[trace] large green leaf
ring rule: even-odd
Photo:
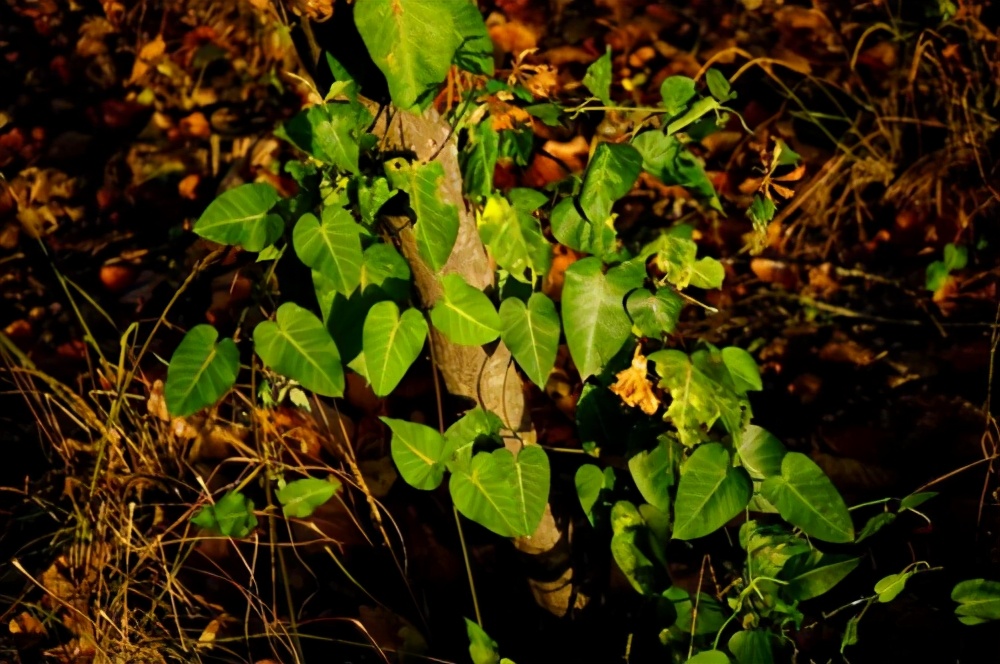
[[[454,343],[462,345],[478,346],[491,342],[499,336],[501,327],[500,317],[489,298],[481,290],[469,285],[459,274],[447,274],[440,278],[443,289],[443,295],[434,305],[430,312],[432,323]]]
[[[759,391],[763,389],[762,381],[757,363],[747,351],[738,347],[727,347],[722,349],[721,354],[723,362],[737,391],[742,394],[748,391]]]
[[[724,652],[717,650],[709,650],[700,652],[686,660],[685,664],[730,664],[730,659]]]
[[[401,315],[395,302],[385,301],[373,305],[368,313],[363,326],[363,350],[368,382],[377,396],[385,396],[392,392],[420,353],[428,332],[426,320],[418,310],[408,309]]]
[[[382,298],[367,298],[357,289],[347,297],[337,292],[330,280],[317,271],[312,270],[312,279],[323,320],[341,356],[343,362],[348,363],[356,358],[362,349],[362,333],[365,316],[373,301],[377,301]]]
[[[502,536],[513,537],[531,535],[538,526],[548,500],[550,477],[549,461],[543,449],[535,444],[522,447],[516,458],[509,450],[502,448],[489,453],[479,453],[474,456],[468,470],[457,470],[452,475],[449,486],[454,505],[463,515]]]
[[[594,223],[604,223],[610,216],[613,203],[630,191],[642,169],[642,157],[632,145],[602,142],[597,147],[588,165],[580,195],[580,205],[585,215]]]
[[[720,528],[746,508],[752,494],[752,481],[744,469],[732,466],[730,454],[720,443],[711,443],[698,446],[683,466],[677,490],[673,538],[687,540],[704,536]]]
[[[229,491],[214,504],[207,504],[191,519],[191,523],[216,532],[227,537],[242,538],[250,534],[256,526],[258,522],[254,513],[254,502],[238,491]]]
[[[445,78],[463,36],[455,27],[455,18],[467,0],[356,0],[354,10],[355,23],[372,59],[386,77],[392,102],[406,110],[425,107],[429,102],[436,88]]]
[[[557,204],[550,214],[550,223],[553,235],[560,243],[573,249],[600,257],[609,257],[614,254],[617,248],[617,234],[611,217],[593,222],[584,217],[577,208],[577,201],[572,198],[565,198]]]
[[[905,588],[906,583],[916,572],[911,570],[885,576],[874,585],[874,591],[878,596],[879,603],[888,603],[894,600]]]
[[[982,623],[992,620],[1000,620],[1000,582],[982,579],[973,579],[959,582],[954,588],[951,594],[951,599],[960,605],[954,610],[961,622],[967,625],[973,625]]]
[[[371,121],[371,114],[361,104],[330,103],[311,106],[290,119],[276,132],[278,136],[291,142],[297,147],[320,161],[355,174],[359,173],[360,140],[363,131]]]
[[[312,313],[292,302],[287,302],[278,308],[275,321],[266,321],[258,324],[253,333],[255,349],[265,365],[277,373],[297,381],[305,388],[324,396],[343,396],[344,376],[339,353],[335,343],[321,321]]]
[[[582,379],[600,371],[603,367],[624,345],[631,337],[631,322],[624,308],[624,299],[629,291],[642,285],[644,274],[625,266],[614,267],[604,274],[601,259],[590,257],[573,263],[566,271],[562,299],[563,321],[568,347]]]
[[[629,458],[628,465],[632,477],[644,500],[662,512],[669,513],[670,503],[670,490],[676,482],[676,471],[679,464],[680,447],[674,442],[662,438],[652,449],[638,451]]]
[[[818,597],[831,589],[856,568],[860,562],[860,558],[842,554],[825,554],[816,550],[796,554],[785,562],[778,578],[787,582],[783,589],[790,598],[802,601]]]
[[[665,576],[653,562],[648,554],[649,550],[647,546],[649,530],[642,515],[632,502],[622,500],[615,503],[612,507],[610,516],[613,534],[610,546],[615,562],[637,592],[648,595],[659,591],[666,581]]]
[[[422,424],[382,416],[380,420],[392,430],[390,445],[391,456],[405,482],[418,489],[429,490],[437,488],[441,484],[446,469],[445,465],[447,450],[445,438],[437,430]]]
[[[495,195],[489,198],[478,220],[478,228],[481,238],[489,249],[497,264],[508,271],[514,278],[526,283],[534,283],[540,275],[546,275],[551,264],[551,246],[543,235],[538,221],[530,213],[513,207],[503,196]]]
[[[854,540],[854,529],[849,512],[842,498],[823,471],[806,455],[790,451],[783,457],[780,475],[767,478],[761,486],[761,494],[777,508],[784,519],[817,539],[835,543],[846,543]]]
[[[268,213],[281,199],[275,187],[265,183],[250,183],[228,190],[215,199],[206,209],[194,225],[193,231],[200,236],[221,244],[242,246],[245,250],[253,252],[261,251],[275,242],[282,235],[283,223],[280,215]]]
[[[500,430],[505,426],[497,415],[480,407],[476,407],[466,413],[444,432],[447,443],[447,463],[449,471],[463,470],[468,473],[474,451],[487,447],[489,450],[502,446],[503,442],[499,435]]]
[[[322,212],[322,222],[310,213],[303,215],[297,222],[293,232],[293,245],[297,254],[304,264],[327,277],[335,291],[347,296],[360,284],[363,258],[360,235],[363,229],[354,220],[349,212],[341,208],[325,207]]]
[[[554,304],[544,293],[533,293],[526,304],[518,298],[508,298],[502,302],[499,313],[501,322],[501,337],[522,369],[537,386],[544,388],[549,374],[554,366],[558,349],[560,333],[560,321]]]
[[[426,164],[412,164],[401,158],[389,160],[385,165],[385,171],[391,183],[409,195],[410,205],[416,216],[414,231],[419,254],[433,271],[438,271],[443,267],[451,253],[458,235],[459,223],[458,209],[453,205],[443,202],[440,197],[439,187],[444,178],[443,164],[436,161]]]
[[[282,507],[283,514],[288,517],[299,518],[305,518],[311,515],[322,505],[332,498],[342,484],[336,479],[327,480],[318,478],[304,478],[290,482],[276,491],[276,496]]]
[[[219,334],[214,327],[202,323],[187,332],[171,358],[164,388],[164,396],[168,412],[174,416],[183,417],[216,403],[234,384],[239,370],[239,352],[233,340],[227,337],[216,343]]]

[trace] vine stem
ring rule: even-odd
[[[460,542],[465,567],[467,575],[474,612],[477,624],[482,628],[483,626],[473,574],[460,516],[457,509],[453,504],[452,509]],[[440,380],[433,342],[428,338],[428,346],[430,350],[432,369],[434,377],[433,381],[436,400],[439,433],[444,434],[443,402],[440,385]]]

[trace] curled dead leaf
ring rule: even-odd
[[[641,346],[637,346],[630,367],[618,373],[616,383],[610,386],[610,390],[621,398],[628,405],[632,407],[638,407],[647,415],[655,414],[660,405],[660,401],[654,392],[652,383],[648,379],[647,361],[646,357],[642,355]]]

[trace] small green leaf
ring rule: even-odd
[[[895,599],[905,588],[906,581],[915,573],[910,571],[896,574],[892,574],[882,578],[875,584],[874,589],[880,603],[888,603]]]
[[[204,506],[191,520],[194,524],[225,536],[239,539],[248,536],[258,524],[257,520],[253,512],[254,506],[253,501],[237,491],[229,491],[213,505],[209,504]]]
[[[362,220],[369,227],[375,223],[377,214],[385,203],[398,193],[396,190],[390,190],[387,179],[382,177],[375,177],[370,179],[370,183],[364,178],[358,178],[358,205]]]
[[[582,379],[600,371],[607,362],[612,359],[631,338],[631,322],[623,304],[628,291],[641,286],[644,275],[623,266],[614,267],[604,274],[601,259],[591,257],[577,261],[567,269],[562,297],[563,321],[568,347]]]
[[[588,166],[584,179],[579,201],[581,208],[588,219],[595,223],[603,223],[610,217],[613,203],[628,193],[637,179],[642,169],[642,158],[638,151],[630,145],[603,142],[598,145]]]
[[[362,336],[367,378],[377,396],[387,396],[400,382],[409,368],[420,355],[428,332],[428,327],[423,315],[415,309],[408,309],[400,316],[399,308],[394,302],[386,301],[372,305],[365,319]]]
[[[437,488],[442,482],[446,468],[447,447],[445,438],[437,430],[422,424],[384,417],[379,418],[392,432],[390,447],[391,455],[401,475],[406,482],[417,489],[428,490]]]
[[[441,200],[439,190],[444,178],[443,164],[436,161],[425,164],[412,164],[401,158],[396,158],[385,163],[385,171],[391,183],[409,195],[410,205],[416,216],[414,230],[418,252],[433,271],[438,271],[443,267],[451,253],[458,235],[459,223],[458,211],[456,207]]]
[[[341,483],[334,479],[328,480],[316,478],[304,478],[287,483],[284,487],[277,490],[276,496],[282,507],[283,514],[287,517],[296,518],[306,518],[313,514],[318,508],[332,498],[340,487]]]
[[[362,105],[353,103],[327,103],[312,106],[300,112],[285,123],[276,133],[319,161],[354,174],[359,174],[360,139],[364,129],[371,122],[371,115]]]
[[[280,216],[268,212],[281,200],[277,190],[267,183],[250,183],[228,190],[215,199],[206,209],[194,225],[193,230],[197,235],[221,244],[242,246],[246,251],[255,252],[263,250],[275,242],[281,235],[284,225]]]
[[[552,127],[560,127],[563,110],[559,104],[553,103],[542,103],[528,106],[524,108],[527,113],[540,120],[546,125]]]
[[[522,448],[516,457],[506,448],[475,454],[468,470],[457,469],[450,478],[449,489],[455,506],[464,516],[498,534],[506,537],[529,536],[534,532],[540,522],[548,500],[550,477],[549,460],[543,449],[536,445],[527,445]]]
[[[773,201],[758,194],[754,198],[750,206],[747,210],[746,214],[750,219],[755,227],[764,227],[774,218],[776,207]]]
[[[232,339],[226,337],[217,343],[218,333],[211,325],[203,324],[196,326],[187,332],[172,356],[168,368],[167,378],[164,388],[164,396],[168,412],[175,417],[189,416],[201,409],[215,404],[235,383],[239,369],[239,351]]]
[[[722,359],[738,393],[743,394],[748,391],[761,391],[763,387],[762,382],[757,364],[750,353],[740,347],[727,347],[721,350]]]
[[[671,501],[670,492],[676,481],[676,472],[680,462],[680,449],[677,443],[664,438],[657,441],[656,445],[648,450],[641,450],[628,459],[628,467],[634,482],[644,500],[660,511],[669,514]]]
[[[456,27],[456,19],[468,4],[465,0],[395,0],[389,3],[382,0],[356,0],[354,8],[354,21],[371,58],[386,77],[392,101],[403,110],[420,110],[429,104],[436,88],[445,78],[455,55],[462,42],[462,34]]]
[[[583,79],[583,85],[595,96],[602,101],[604,105],[609,106],[613,105],[610,96],[610,88],[612,81],[612,66],[611,47],[608,46],[604,54],[590,65],[587,70]]]
[[[463,152],[462,169],[464,187],[467,195],[474,198],[489,196],[494,190],[493,176],[499,155],[499,135],[488,120],[472,126],[469,133],[469,143]]]
[[[287,302],[278,308],[275,321],[266,321],[258,324],[253,334],[255,348],[263,363],[274,371],[299,382],[303,387],[323,396],[343,396],[344,374],[338,349],[324,325],[314,314],[292,302]]]
[[[462,345],[476,346],[485,344],[494,340],[500,335],[501,323],[500,317],[492,303],[482,291],[470,285],[458,274],[447,274],[439,279],[443,287],[443,295],[434,305],[430,313],[432,323],[454,343]]]
[[[666,133],[671,136],[681,131],[690,125],[698,121],[710,112],[717,111],[720,107],[719,102],[713,98],[702,98],[693,103],[683,115],[671,121],[667,126]]]
[[[653,292],[648,289],[639,289],[629,294],[626,303],[626,309],[633,322],[633,330],[637,335],[656,339],[660,339],[674,331],[684,303],[683,299],[670,288],[661,288]]]
[[[736,451],[742,464],[754,479],[760,479],[781,475],[781,466],[782,460],[787,451],[784,445],[772,434],[757,425],[747,425]]]
[[[698,446],[682,467],[675,505],[675,519],[673,537],[677,539],[688,540],[704,536],[720,528],[746,508],[752,494],[752,482],[745,469],[733,467],[729,452],[719,443],[710,443]]]
[[[730,664],[730,659],[724,652],[717,650],[709,650],[700,652],[687,660],[685,664]]]
[[[778,578],[787,582],[783,589],[791,599],[803,601],[825,594],[856,568],[860,562],[860,558],[842,554],[826,554],[813,550],[792,556],[783,566]]]
[[[801,156],[796,152],[783,140],[777,139],[776,141],[779,147],[777,165],[782,166],[786,166],[797,165],[801,160]]]
[[[476,623],[465,617],[466,630],[469,641],[469,651],[473,664],[499,664],[500,660],[497,643]]]
[[[553,235],[560,243],[573,249],[600,257],[611,256],[617,249],[617,237],[612,218],[593,223],[581,214],[574,199],[566,198],[559,202],[550,213],[550,222]]]
[[[578,498],[582,508],[590,523],[594,525],[595,521],[593,510],[598,501],[604,486],[605,476],[599,467],[593,464],[584,464],[577,469],[574,479]]]
[[[720,288],[724,280],[725,274],[725,270],[722,264],[716,259],[709,257],[703,257],[691,265],[690,272],[690,285],[704,289],[715,289]]]
[[[696,94],[696,85],[694,80],[685,76],[671,76],[664,79],[660,86],[661,102],[669,117],[675,116],[681,113]]]
[[[892,524],[897,518],[896,514],[889,512],[881,512],[869,518],[855,540],[857,544],[872,536],[884,528]]]
[[[531,381],[544,389],[549,374],[554,366],[558,349],[560,333],[560,321],[554,304],[544,293],[533,293],[526,304],[517,298],[508,298],[502,302],[499,312],[501,323],[501,338],[510,350],[515,359]]]
[[[728,647],[735,657],[737,664],[774,664],[774,659],[770,632],[766,630],[743,630],[733,634],[728,643]]]
[[[504,427],[503,423],[497,415],[480,407],[476,407],[466,413],[446,430],[445,435],[447,446],[448,469],[453,472],[460,470],[469,471],[471,460],[474,452],[485,447],[492,449],[504,445],[499,433]]]
[[[503,196],[494,195],[489,197],[483,210],[477,221],[480,235],[498,265],[508,271],[514,278],[526,283],[533,283],[541,275],[547,274],[551,263],[551,246],[542,233],[538,220],[532,215],[511,205]]]
[[[356,223],[349,212],[341,208],[325,207],[322,212],[322,223],[311,213],[304,214],[296,224],[293,233],[293,245],[297,254],[305,265],[320,272],[329,279],[333,288],[346,297],[360,284],[363,255],[360,238],[362,227]]]
[[[955,612],[962,624],[971,625],[980,624],[992,620],[1000,620],[1000,582],[980,578],[963,581],[956,585],[951,594],[951,599],[959,604]]]
[[[732,92],[730,83],[722,73],[714,68],[710,68],[706,74],[706,78],[709,90],[712,96],[721,103],[728,101],[735,98],[736,94]]]
[[[836,543],[847,543],[854,540],[854,529],[849,512],[841,496],[822,470],[806,455],[790,451],[783,458],[780,476],[768,477],[761,486],[761,494],[779,510],[782,517],[811,536],[824,541]]]
[[[900,511],[907,510],[913,510],[920,505],[938,495],[938,492],[922,492],[909,495],[903,498],[900,502]]]

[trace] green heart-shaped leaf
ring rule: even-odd
[[[385,396],[392,392],[420,353],[428,332],[427,324],[422,314],[414,309],[409,309],[400,316],[399,309],[395,302],[385,301],[372,306],[365,319],[362,336],[367,378],[377,396]]]
[[[517,298],[508,298],[502,302],[499,313],[501,322],[501,338],[510,350],[515,359],[531,380],[538,386],[544,388],[549,374],[554,366],[558,349],[560,332],[560,320],[554,304],[544,293],[534,293],[529,297],[527,305]]]
[[[437,488],[442,482],[446,468],[445,463],[448,451],[445,438],[437,430],[422,424],[384,417],[380,420],[392,430],[390,445],[392,458],[405,481],[417,489],[428,490]]]
[[[371,58],[385,76],[392,101],[399,107],[406,110],[418,110],[428,104],[435,88],[444,80],[463,36],[456,28],[456,19],[466,0],[356,0],[354,8],[354,21]]]
[[[276,189],[267,183],[250,183],[228,190],[216,198],[205,210],[192,228],[195,233],[209,240],[226,245],[241,245],[246,251],[259,252],[272,244],[282,235],[283,223],[280,215],[268,213],[281,198]]]
[[[812,550],[790,557],[783,566],[778,578],[787,582],[783,592],[793,599],[802,601],[818,597],[831,589],[856,568],[860,562],[860,558],[842,554],[826,554]]]
[[[503,442],[499,435],[500,430],[504,427],[502,420],[495,414],[482,408],[478,407],[467,412],[446,430],[445,435],[447,446],[448,469],[454,473],[461,469],[468,473],[474,451],[478,443],[497,447],[502,446]]]
[[[460,222],[457,208],[453,205],[442,201],[439,189],[444,177],[443,165],[436,161],[425,164],[412,164],[401,158],[389,160],[385,165],[385,171],[391,183],[408,194],[411,207],[415,215],[414,233],[419,254],[433,271],[439,271],[447,262],[456,241]]]
[[[466,517],[502,536],[513,537],[531,535],[538,526],[548,500],[550,473],[548,458],[543,449],[535,444],[523,447],[516,457],[505,448],[475,455],[467,471],[457,470],[450,479],[450,491],[455,507]]]
[[[823,471],[806,455],[790,451],[783,457],[780,476],[768,477],[761,486],[761,493],[779,512],[784,519],[817,539],[835,543],[847,543],[854,540],[854,529],[850,514],[842,498]]]
[[[720,443],[709,443],[698,446],[683,466],[675,503],[675,517],[673,538],[687,540],[704,536],[720,528],[737,515],[747,506],[752,494],[752,482],[745,469],[732,467],[730,454]]]
[[[641,286],[646,270],[639,271],[623,265],[610,269],[605,275],[601,259],[590,257],[575,262],[567,269],[562,297],[563,324],[570,353],[578,369],[582,379],[600,371],[608,361],[615,356],[632,336],[630,320],[624,308],[624,299],[629,290]]]
[[[610,216],[613,204],[630,191],[642,169],[642,157],[632,145],[602,142],[597,147],[587,169],[580,195],[580,205],[587,218],[594,223],[604,223]]]
[[[542,233],[538,220],[531,213],[519,209],[501,196],[494,195],[489,198],[478,220],[478,229],[481,237],[499,266],[507,270],[515,279],[527,283],[533,283],[539,275],[547,274],[551,263],[551,246]]]
[[[216,403],[234,384],[239,370],[239,352],[233,340],[226,337],[216,344],[218,333],[213,326],[202,324],[189,330],[171,357],[164,389],[164,396],[168,412],[174,416],[183,417]]]
[[[480,290],[471,286],[458,274],[447,274],[440,278],[443,289],[443,295],[434,305],[430,313],[432,323],[454,343],[462,345],[477,346],[491,342],[499,336],[501,325],[500,317],[489,298]]]
[[[274,371],[298,382],[305,388],[324,396],[342,396],[344,388],[344,374],[338,349],[324,325],[314,314],[292,302],[287,302],[278,308],[275,321],[265,321],[256,326],[253,336],[255,348],[263,363]]]
[[[356,223],[349,212],[341,208],[325,207],[322,213],[322,223],[311,213],[304,214],[297,222],[293,232],[293,244],[297,254],[304,264],[326,276],[335,290],[345,296],[350,294],[360,283],[363,257],[360,238],[362,227]]]
[[[276,495],[285,516],[295,518],[305,518],[311,515],[322,505],[332,498],[342,484],[336,480],[327,480],[316,478],[304,478],[290,482],[283,487],[277,490]]]
[[[191,520],[194,524],[229,537],[238,538],[246,537],[256,527],[258,522],[254,513],[254,502],[238,491],[229,491],[213,505],[205,505]]]

